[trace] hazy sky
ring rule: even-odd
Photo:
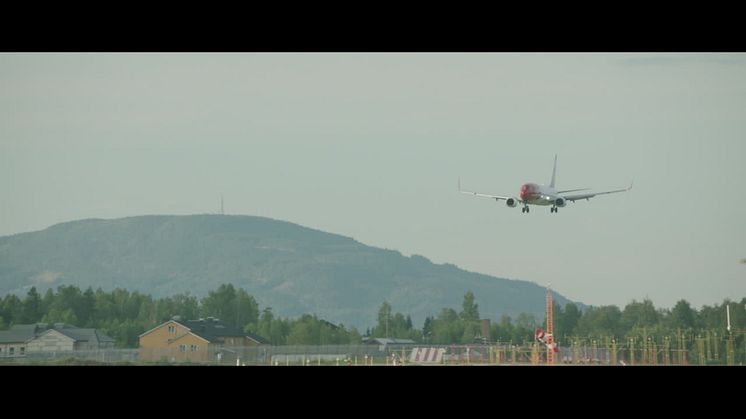
[[[39,230],[60,222],[88,218],[113,218],[150,214],[185,214],[218,212],[224,194],[226,213],[265,216],[351,237],[366,244],[424,256],[436,263],[452,263],[467,270],[548,284],[569,298],[589,304],[625,304],[648,297],[659,307],[669,307],[683,297],[697,307],[746,296],[746,245],[746,190],[746,54],[395,54],[0,54],[0,235]],[[559,154],[557,180],[559,188],[617,189],[635,179],[634,190],[571,204],[552,215],[547,207],[533,207],[529,215],[491,200],[458,194],[457,185],[487,193],[517,195],[522,182],[549,183],[554,155]]]

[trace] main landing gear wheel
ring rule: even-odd
[[[527,213],[529,212],[529,208],[528,206],[524,206],[522,209],[522,213]]]
[[[556,207],[552,207],[551,209],[550,207],[550,212],[557,213],[558,213],[558,208]]]

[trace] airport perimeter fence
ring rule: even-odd
[[[22,355],[0,358],[0,364],[33,365],[61,365],[74,364],[97,365],[170,365],[174,364],[227,365],[299,366],[322,365],[357,366],[372,365],[372,366],[409,364],[414,352],[419,350],[423,357],[417,363],[427,364],[474,363],[489,363],[489,346],[472,345],[468,346],[442,345],[300,345],[275,346],[264,345],[255,347],[245,347],[211,346],[207,352],[136,349],[109,349],[42,352],[27,352]],[[425,352],[432,354],[440,354],[440,357],[425,358]]]
[[[224,365],[260,365],[283,366],[344,365],[354,366],[413,365],[462,365],[466,364],[483,365],[499,363],[500,346],[490,345],[433,345],[422,344],[418,345],[330,345],[264,346],[248,348],[221,348],[222,354],[215,353],[211,354],[209,363]],[[514,358],[515,363],[530,363],[530,356],[519,355]],[[502,350],[507,352],[508,346],[504,345]]]
[[[390,348],[386,348],[375,345],[289,345],[285,346],[229,347],[219,348],[211,357],[213,362],[217,364],[248,365],[297,366],[320,365],[385,365],[391,361]]]
[[[426,344],[400,345],[305,345],[242,347],[210,346],[207,351],[178,351],[135,349],[108,349],[47,352],[27,352],[21,356],[0,357],[0,364],[51,365],[83,364],[88,365],[182,365],[186,364],[207,365],[313,366],[318,365],[360,366],[407,365],[540,365],[546,363],[546,346],[526,343],[522,345],[506,344],[478,345],[430,345]],[[686,350],[679,351],[664,347],[641,347],[631,351],[626,347],[611,348],[594,345],[575,344],[568,346],[561,346],[555,356],[555,364],[589,365],[704,365],[715,362],[728,365],[739,365],[740,360],[729,351],[727,359],[722,350],[706,352],[700,348],[701,355],[688,355]],[[698,359],[693,362],[687,360]]]
[[[325,345],[319,346],[307,345],[285,346],[233,347],[223,347],[211,352],[205,363],[216,365],[260,365],[283,366],[346,365],[354,366],[411,365],[536,365],[545,363],[546,355],[546,347],[542,345],[518,345],[504,344],[482,345],[436,345],[421,344],[417,345]],[[557,364],[585,364],[608,365],[618,364],[610,349],[587,346],[561,348],[555,357]]]
[[[27,352],[21,356],[8,357],[0,358],[0,364],[33,365],[55,365],[78,364],[101,365],[128,365],[140,363],[139,358],[139,349],[122,349],[108,348],[106,349],[65,351],[42,352]]]

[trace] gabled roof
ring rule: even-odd
[[[204,341],[209,344],[211,342],[203,337],[200,336],[190,331],[191,332],[184,333],[180,335],[168,340],[169,344],[177,343],[177,342],[185,337],[190,336],[194,336]]]
[[[92,342],[90,341],[101,343],[115,342],[116,341],[112,338],[95,329],[89,328],[53,328],[58,332],[69,337],[77,342]]]
[[[389,345],[404,344],[415,344],[416,342],[410,339],[388,338],[381,338],[365,337],[363,339],[364,343],[371,344]]]
[[[256,342],[260,344],[267,344],[267,345],[271,343],[270,341],[259,335],[248,332],[245,332],[245,336]]]
[[[9,330],[4,331],[0,331],[0,343],[25,343],[52,330],[56,331],[76,341],[95,341],[101,343],[109,342],[113,343],[115,340],[96,329],[84,329],[60,323],[56,323],[53,328],[48,328],[47,324],[41,323],[35,324],[21,324],[12,326]]]
[[[8,330],[0,331],[0,344],[20,343],[24,343],[34,338],[39,330],[41,329],[39,325],[33,324],[24,325],[23,323],[18,325],[14,325]]]
[[[173,319],[171,319],[152,328],[151,329],[144,332],[137,337],[142,337],[156,330],[161,328],[166,325],[170,323],[178,323]]]
[[[202,337],[211,341],[220,337],[241,337],[245,335],[243,331],[235,327],[229,326],[222,322],[212,319],[201,319],[199,320],[183,320],[177,322],[188,328],[192,332]]]
[[[262,337],[251,333],[245,332],[239,328],[227,325],[219,320],[211,318],[196,320],[186,320],[176,321],[189,329],[194,334],[208,341],[212,342],[220,338],[233,337],[246,337],[255,341],[261,344],[268,344],[269,342]]]
[[[139,335],[141,337],[146,335],[170,323],[177,323],[189,330],[189,332],[209,342],[213,342],[220,338],[233,337],[246,337],[260,344],[270,344],[268,340],[258,335],[243,331],[239,328],[228,325],[216,319],[208,317],[207,319],[191,320],[185,320],[174,318],[163,323]]]

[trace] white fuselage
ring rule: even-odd
[[[519,196],[522,201],[528,204],[537,205],[554,205],[559,196],[554,188],[549,186],[532,183],[527,183],[521,186]]]

